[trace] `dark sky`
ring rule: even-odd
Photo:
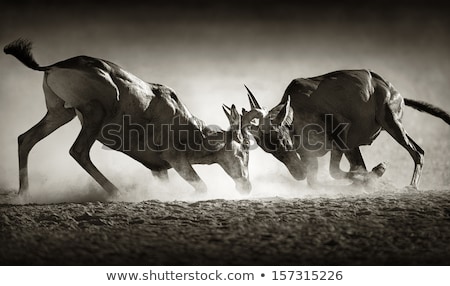
[[[77,55],[84,54],[110,60],[147,81],[165,84],[175,89],[181,99],[194,114],[209,123],[226,127],[227,121],[220,108],[223,103],[247,106],[246,96],[243,84],[250,86],[263,105],[272,106],[278,102],[285,88],[293,78],[314,76],[339,69],[361,68],[372,69],[386,78],[406,97],[426,100],[450,110],[448,75],[450,71],[450,12],[441,1],[322,1],[318,5],[299,1],[234,1],[11,1],[1,4],[0,19],[0,44],[3,46],[20,36],[34,41],[33,53],[40,64],[45,65]],[[27,69],[11,56],[1,55],[0,60],[0,119],[1,144],[0,187],[15,187],[17,177],[16,138],[39,120],[46,113],[41,85],[42,74]],[[424,177],[425,185],[449,185],[448,163],[442,162],[439,148],[448,149],[449,128],[436,119],[409,110],[405,115],[405,126],[429,154],[428,177]],[[34,151],[34,171],[38,164],[42,174],[55,171],[54,165],[68,165],[70,170],[77,167],[67,152],[80,127],[74,120],[65,130],[57,132]],[[401,177],[400,184],[407,184],[412,172],[412,160],[391,138],[386,137],[366,151],[368,165],[376,164],[380,157],[393,163],[392,178]],[[256,151],[250,160],[254,162],[269,162],[276,168],[280,168],[277,162]],[[254,176],[262,174],[256,169]]]

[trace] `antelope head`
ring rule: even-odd
[[[257,143],[264,151],[269,153],[285,164],[293,176],[297,179],[304,179],[305,174],[304,165],[301,161],[295,150],[292,138],[293,130],[293,110],[290,104],[290,96],[287,96],[287,99],[268,111],[259,104],[254,95],[246,85],[247,93],[251,109],[248,111],[243,108],[242,111],[243,117],[242,122],[243,126],[247,128],[255,139]]]

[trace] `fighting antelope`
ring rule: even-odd
[[[154,175],[162,179],[168,179],[167,169],[173,168],[199,192],[206,191],[206,185],[192,167],[192,164],[209,164],[218,163],[234,180],[239,191],[247,193],[251,190],[248,174],[248,158],[249,142],[247,133],[241,130],[241,116],[234,106],[224,109],[231,126],[229,131],[209,127],[202,121],[191,114],[172,89],[163,85],[145,82],[112,62],[87,56],[78,56],[47,66],[40,66],[31,55],[31,42],[19,38],[5,47],[3,52],[14,56],[25,65],[34,70],[44,72],[43,87],[47,108],[47,112],[43,119],[28,131],[18,137],[19,151],[20,194],[28,190],[28,154],[35,144],[77,116],[82,124],[81,130],[69,153],[108,193],[115,194],[118,190],[92,163],[89,152],[96,139],[106,146],[126,154],[150,169]]]
[[[391,84],[375,73],[367,70],[342,70],[315,77],[294,79],[287,87],[280,103],[269,111],[262,108],[251,91],[247,88],[251,109],[249,113],[243,108],[243,124],[252,126],[251,133],[256,138],[258,145],[284,163],[292,175],[299,180],[307,179],[309,185],[317,186],[318,157],[322,156],[331,150],[330,173],[335,179],[348,178],[362,180],[383,175],[385,169],[384,164],[379,164],[371,172],[367,171],[359,146],[371,144],[383,130],[387,131],[398,143],[406,149],[414,160],[415,166],[410,186],[417,189],[423,167],[424,151],[407,133],[401,123],[404,105],[426,112],[442,119],[450,125],[450,115],[444,111],[427,103],[402,97]],[[343,153],[350,162],[350,172],[343,172],[339,166]]]

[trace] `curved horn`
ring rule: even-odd
[[[248,96],[251,108],[253,109],[256,108],[261,109],[261,107],[257,101],[255,97],[248,87],[245,85],[244,85],[246,89],[248,92]]]

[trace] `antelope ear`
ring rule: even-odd
[[[233,104],[231,107],[231,116],[230,125],[233,126],[238,126],[240,130],[241,128],[241,116],[237,110],[235,105]]]
[[[231,114],[230,125],[233,136],[232,135],[233,139],[234,140],[240,143],[243,142],[243,138],[242,131],[241,132],[242,125],[241,120],[242,122],[241,116],[238,112],[236,106],[233,104],[231,107]]]
[[[247,114],[249,112],[244,108],[242,108],[242,114],[243,116]]]
[[[231,123],[232,119],[231,114],[230,115],[231,108],[227,106],[224,103],[222,106],[223,110],[227,117],[230,123]]]
[[[293,120],[293,111],[290,105],[290,97],[289,94],[286,103],[284,104],[274,120],[273,119],[273,124],[282,126],[291,125]]]

